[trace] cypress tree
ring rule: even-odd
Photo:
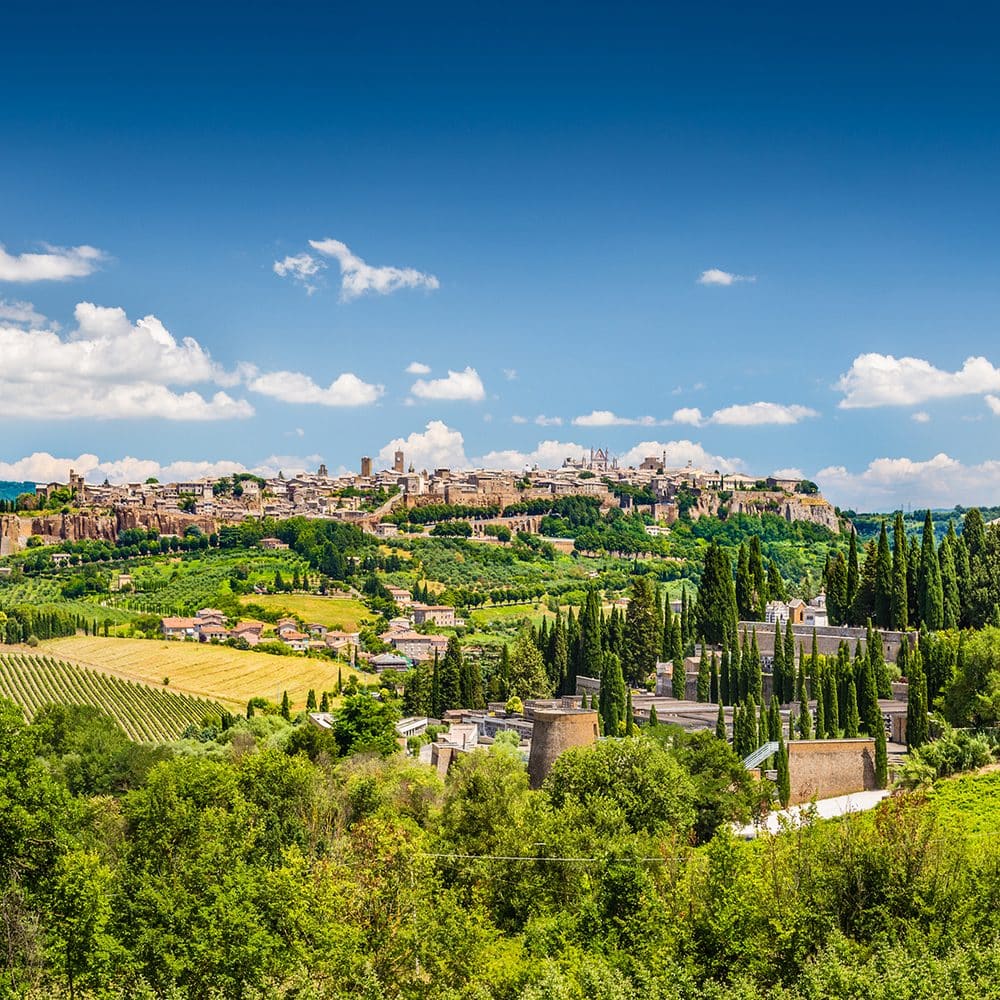
[[[927,742],[928,732],[927,707],[928,708],[926,678],[922,668],[920,652],[916,650],[909,656],[908,673],[907,727],[907,744],[910,749],[918,748]]]
[[[850,534],[847,571],[847,621],[852,624],[856,621],[854,616],[860,584],[860,577],[857,546],[857,534],[852,524]]]
[[[769,740],[774,741],[778,740],[780,736],[782,728],[779,704],[776,696],[772,694],[769,705],[769,715],[768,736]]]
[[[769,600],[778,600],[783,601],[787,599],[787,593],[784,582],[776,563],[773,559],[768,562],[767,577],[767,588]]]
[[[713,539],[706,552],[696,611],[696,629],[708,642],[717,645],[722,643],[725,635],[734,635],[737,621],[737,604],[731,564],[723,549]]]
[[[320,712],[327,713],[330,711],[329,697],[327,692],[323,691],[321,695],[319,708]]]
[[[747,621],[753,619],[753,584],[750,572],[748,550],[745,542],[740,545],[738,555],[735,585],[737,608],[740,620]]]
[[[628,667],[628,682],[639,683],[655,671],[658,649],[658,615],[656,607],[657,598],[651,582],[647,576],[638,576],[633,580],[625,626],[625,661]]]
[[[797,722],[794,710],[795,709],[790,707],[788,719],[788,739],[790,742],[795,740],[798,731]]]
[[[699,663],[696,692],[696,700],[699,702],[708,702],[709,700],[711,685],[711,674],[706,644],[702,641]]]
[[[575,688],[575,678],[571,680],[568,673],[569,663],[567,633],[561,618],[558,614],[551,638],[551,658],[555,692],[559,695],[567,694],[571,688]],[[508,661],[508,677],[509,675],[509,659]]]
[[[682,587],[680,622],[680,633],[683,647],[686,650],[690,640],[691,632],[691,618],[686,586]]]
[[[907,540],[902,512],[896,511],[893,533],[894,537],[892,560],[891,628],[905,631],[909,618],[907,587]]]
[[[620,661],[614,654],[609,654],[604,658],[599,699],[599,710],[605,735],[616,737],[620,734],[625,718],[628,696]]]
[[[758,728],[757,706],[752,695],[746,701],[745,706],[747,733],[747,740],[750,747],[745,756],[755,751],[761,744],[761,739]]]
[[[247,704],[246,713],[246,718],[250,719],[254,718],[255,714],[255,710],[253,702],[253,699],[250,699]]]
[[[580,618],[582,673],[586,676],[597,678],[601,677],[604,657],[600,623],[600,609],[596,589],[590,589],[587,594],[585,607]]]
[[[825,702],[826,737],[835,740],[839,735],[839,710],[836,679],[834,671],[828,667],[826,671],[824,696]]]
[[[826,670],[820,670],[819,674],[814,674],[812,680],[813,695],[816,701],[815,724],[815,735],[817,739],[826,738],[827,734],[823,675]]]
[[[674,698],[680,700],[684,700],[686,696],[686,674],[683,657],[675,657],[672,663],[672,675],[671,679],[672,683],[671,692]]]
[[[649,728],[655,728],[658,724],[658,719],[655,705],[652,705],[650,709],[649,718]]]
[[[907,559],[907,583],[908,605],[910,612],[910,621],[913,625],[918,627],[920,623],[919,574],[921,555],[921,544],[914,535],[910,538]]]
[[[750,537],[748,562],[752,587],[751,602],[751,612],[754,619],[759,621],[764,620],[768,594],[767,579],[760,544],[760,539],[756,534]]]
[[[961,616],[961,605],[955,556],[957,542],[953,522],[949,521],[947,534],[938,550],[943,601],[943,619],[942,628],[953,629],[958,627]]]
[[[859,734],[860,718],[858,707],[856,684],[853,675],[848,678],[847,687],[846,712],[844,734],[845,738],[857,738]]]
[[[812,717],[808,702],[804,698],[799,703],[798,731],[801,739],[810,741],[813,737]]]
[[[463,659],[460,646],[457,637],[450,636],[445,653],[440,665],[439,674],[439,686],[440,708],[442,714],[449,709],[466,706],[461,705],[463,693],[462,675],[463,671]]]
[[[315,691],[314,689],[310,688],[307,695],[306,710],[309,711],[315,711],[317,707],[317,703]]]
[[[782,808],[787,808],[790,801],[790,773],[788,755],[788,749],[779,729],[778,738],[779,747],[777,755],[777,794]]]
[[[919,608],[921,623],[931,630],[938,630],[943,627],[944,607],[941,573],[935,546],[933,524],[929,508],[925,517],[921,547],[920,569],[918,579]]]
[[[629,737],[634,736],[634,720],[632,700],[632,691],[630,686],[627,691],[625,727],[625,735]]]
[[[722,704],[727,705],[731,703],[730,654],[728,648],[723,647],[721,658],[719,685],[719,694],[718,701]]]
[[[748,689],[758,703],[763,705],[763,690],[762,663],[755,626],[752,630],[748,676]]]
[[[663,661],[669,661],[671,654],[672,633],[673,613],[671,608],[669,591],[667,591],[664,603],[662,624],[661,641],[661,649],[660,656]]]
[[[714,650],[711,655],[709,700],[714,703],[719,703],[720,697],[719,660]]]
[[[859,701],[859,708],[863,725],[866,733],[870,736],[874,734],[876,726],[881,724],[881,713],[878,701],[878,693],[873,670],[868,659],[864,658],[862,662],[862,696]]]
[[[866,650],[875,680],[878,697],[883,698],[891,698],[891,681],[887,664],[885,660],[883,643],[881,631],[873,630]]]
[[[774,640],[771,670],[772,674],[772,695],[777,697],[781,702],[784,691],[784,645],[780,622],[776,622]]]
[[[795,682],[796,678],[795,655],[795,643],[792,625],[790,618],[786,621],[783,657],[784,667],[784,689],[782,693],[782,702],[788,704],[794,701],[796,696]]]
[[[283,718],[290,721],[291,716],[290,709],[290,703],[287,690],[283,692],[280,713]]]
[[[892,570],[885,522],[883,520],[881,527],[876,553],[874,603],[875,616],[877,624],[882,628],[889,628],[891,621]]]
[[[720,701],[718,708],[715,733],[718,739],[726,741],[728,737],[726,726],[724,710],[722,703]]]
[[[888,783],[887,752],[886,737],[884,725],[878,725],[875,736],[875,776],[877,788],[882,789],[886,788]]]

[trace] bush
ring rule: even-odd
[[[972,734],[967,731],[948,728],[940,738],[911,751],[897,778],[897,785],[902,788],[912,789],[928,785],[937,779],[966,771],[975,770],[984,766],[992,760],[993,753],[987,737]]]
[[[36,647],[39,645],[39,641],[38,637],[33,634],[28,636],[26,643],[29,647]]]

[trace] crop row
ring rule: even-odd
[[[99,709],[116,720],[129,737],[139,742],[160,743],[177,739],[188,726],[199,723],[206,715],[220,715],[220,708],[211,702],[162,690],[45,656],[30,654],[0,654],[0,694],[17,703],[30,719],[42,705],[51,703],[89,705]]]

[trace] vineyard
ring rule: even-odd
[[[250,698],[260,696],[279,703],[283,692],[287,690],[293,709],[304,709],[308,691],[333,691],[339,674],[345,683],[357,672],[346,664],[300,656],[275,656],[200,643],[174,641],[76,636],[46,641],[43,648],[51,654],[137,681],[156,684],[169,676],[171,689],[222,703],[232,710],[243,710]]]
[[[20,705],[30,720],[42,705],[52,703],[94,706],[115,719],[130,738],[138,742],[161,743],[177,739],[188,726],[199,723],[206,715],[220,715],[220,707],[212,702],[155,688],[43,655],[16,653],[0,655],[0,694]]]

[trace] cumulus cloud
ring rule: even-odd
[[[351,251],[343,241],[328,238],[321,240],[309,240],[310,247],[322,255],[336,260],[341,270],[341,301],[349,301],[368,293],[386,295],[404,288],[423,288],[435,291],[439,286],[439,280],[434,276],[409,267],[402,268],[391,266],[372,266]],[[303,254],[310,259],[310,267],[317,262],[310,254]]]
[[[694,426],[700,426],[703,422],[703,416],[701,411],[697,406],[677,409],[672,416],[672,422],[676,424],[684,424]]]
[[[97,455],[85,453],[73,458],[58,458],[46,452],[37,452],[13,462],[0,462],[0,479],[41,483],[56,482],[67,482],[70,468],[91,482],[100,483],[106,479],[111,483],[141,482],[154,476],[163,482],[188,480],[209,476],[219,476],[248,471],[242,463],[230,461],[175,461],[164,464],[159,461],[128,456],[114,460],[101,460]]]
[[[563,422],[562,417],[550,417],[540,414],[535,418],[534,423],[539,426],[561,426]]]
[[[53,329],[57,329],[58,325],[48,321],[46,317],[35,309],[32,303],[21,301],[0,299],[0,324],[7,322],[26,326],[33,328],[48,326]]]
[[[44,245],[44,252],[12,255],[0,244],[0,281],[16,283],[27,283],[41,281],[58,281],[87,276],[94,272],[106,258],[106,254],[97,248],[87,245],[66,248]]]
[[[417,361],[413,361],[405,368],[406,373],[416,375],[427,375],[432,371],[431,367],[423,363]]]
[[[697,280],[699,284],[713,286],[730,286],[738,282],[756,282],[756,276],[750,275],[742,275],[729,272],[715,268],[711,268],[702,272]]]
[[[967,465],[942,452],[926,460],[916,460],[906,457],[875,459],[861,472],[851,472],[844,466],[831,466],[820,470],[814,477],[828,497],[840,506],[863,510],[890,510],[905,504],[911,504],[915,507],[951,507],[959,503],[967,506],[993,504],[1000,489],[1000,461],[991,460],[978,464]]]
[[[693,467],[711,471],[717,469],[721,472],[731,472],[742,471],[745,467],[744,461],[739,458],[714,455],[706,451],[701,444],[684,439],[665,442],[653,441],[642,441],[619,457],[619,464],[626,466],[638,466],[647,457],[665,458],[665,467],[670,469],[683,468],[690,462]]]
[[[308,374],[288,371],[278,371],[257,376],[248,383],[248,387],[255,392],[290,403],[316,404],[333,407],[351,407],[368,405],[378,400],[384,392],[384,386],[367,383],[351,372],[341,374],[325,388],[317,384]]]
[[[435,468],[461,468],[469,466],[464,449],[464,439],[461,432],[451,428],[438,419],[428,422],[423,432],[414,432],[405,438],[396,438],[389,442],[379,451],[378,458],[383,466],[391,467],[395,451],[402,450],[408,465],[412,462],[416,468],[431,470]]]
[[[411,393],[421,399],[442,401],[479,401],[485,397],[485,388],[475,368],[467,367],[461,372],[449,370],[447,377],[429,380],[419,379],[411,386]]]
[[[511,381],[516,380],[518,376],[517,370],[512,368],[504,368],[503,373],[506,380]]]
[[[281,277],[289,277],[294,281],[304,287],[309,295],[313,294],[318,287],[315,279],[327,266],[325,262],[307,253],[295,255],[286,256],[283,260],[273,262],[273,272]]]
[[[718,410],[713,413],[710,421],[715,424],[735,426],[788,425],[797,423],[804,419],[819,416],[816,410],[796,404],[788,405],[766,402],[756,402],[749,404],[732,405]]]
[[[772,473],[772,477],[779,479],[798,479],[800,480],[805,478],[803,471],[799,468],[795,467],[777,468]]]
[[[834,387],[845,395],[838,405],[843,409],[916,405],[932,400],[1000,391],[1000,370],[984,357],[969,357],[958,371],[945,371],[920,358],[868,353],[855,358],[849,370],[840,378]]]
[[[498,450],[489,452],[474,461],[477,466],[489,469],[520,471],[526,467],[559,468],[568,457],[577,460],[588,453],[588,449],[579,444],[549,440],[540,442],[532,451],[522,451],[514,449]]]
[[[911,419],[915,422],[920,423],[926,423],[930,422],[930,415],[924,411],[916,411],[911,415]],[[991,397],[987,397],[988,404]]]
[[[1000,416],[1000,397],[989,393],[985,398],[987,405],[993,414]]]
[[[635,426],[651,426],[657,423],[654,417],[648,416],[633,418],[620,416],[609,410],[594,410],[589,414],[575,417],[572,421],[574,425],[584,427]]]
[[[179,393],[168,387],[213,382],[224,387],[239,384],[246,370],[225,371],[194,338],[176,339],[154,315],[147,316],[131,324],[123,309],[101,307],[84,301],[75,308],[76,327],[65,338],[51,328],[28,328],[0,321],[0,390],[5,416],[16,418],[89,418],[108,419],[158,417],[174,420],[217,420],[252,416],[253,406],[222,391],[207,397],[193,390]]]

